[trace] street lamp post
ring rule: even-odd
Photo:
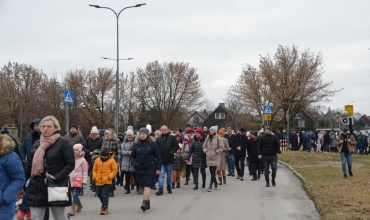
[[[145,3],[142,4],[137,4],[134,6],[132,6],[126,7],[120,10],[119,13],[108,7],[102,7],[98,5],[89,5],[89,6],[97,8],[109,9],[110,10],[114,13],[116,17],[117,29],[117,60],[116,58],[117,63],[116,80],[116,109],[115,124],[116,130],[115,128],[116,134],[118,134],[119,124],[119,59],[119,21],[119,17],[122,11],[129,8],[141,7],[142,6],[147,4]]]

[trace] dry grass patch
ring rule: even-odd
[[[308,193],[311,197],[315,204],[317,209],[321,215],[322,219],[370,219],[370,156],[358,155],[353,155],[353,170],[354,177],[343,178],[341,167],[340,156],[338,153],[321,153],[289,151],[282,153],[279,159],[289,164],[306,179],[304,186]]]

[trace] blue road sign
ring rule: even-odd
[[[72,91],[64,90],[64,103],[67,104],[73,104],[74,100],[74,93]]]
[[[272,114],[273,112],[273,106],[263,106],[264,111],[263,109],[263,114]]]
[[[335,119],[337,115],[337,113],[332,113],[332,115]]]

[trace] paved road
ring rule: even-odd
[[[91,219],[138,219],[147,220],[194,219],[273,219],[321,219],[312,202],[303,190],[300,183],[290,170],[281,165],[278,165],[277,186],[266,188],[263,176],[260,181],[251,181],[250,176],[246,176],[244,182],[228,176],[227,184],[219,187],[219,189],[212,192],[208,192],[204,189],[193,190],[193,185],[186,186],[182,184],[180,189],[174,189],[172,194],[165,193],[163,196],[156,196],[154,191],[152,191],[151,200],[151,209],[144,212],[140,209],[142,200],[142,196],[136,194],[136,192],[126,195],[122,186],[115,193],[115,197],[110,198],[109,211],[108,216],[100,216],[100,200],[89,190],[85,190],[85,195],[80,198],[84,206],[83,211],[70,219],[74,220]],[[209,181],[209,170],[207,176]]]

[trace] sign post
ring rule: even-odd
[[[269,106],[263,106],[264,121],[267,121],[267,126],[270,120],[271,121],[272,118],[273,106],[267,105]]]
[[[66,133],[69,134],[69,106],[67,105],[72,105],[74,102],[74,93],[72,91],[64,90],[64,100],[66,112]]]

